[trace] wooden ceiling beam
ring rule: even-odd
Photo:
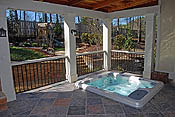
[[[92,10],[95,10],[108,6],[113,3],[119,2],[119,0],[105,0],[105,1],[97,3],[98,4],[93,5]]]
[[[132,8],[143,5],[147,4],[151,4],[151,2],[154,6],[157,2],[157,0],[148,0],[150,1],[146,0],[136,0],[130,3],[121,4],[121,5],[117,7],[117,6],[114,8],[108,9],[108,12],[111,12],[121,10]]]
[[[73,6],[71,5],[76,5],[85,0],[71,0],[66,4]]]

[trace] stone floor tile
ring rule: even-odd
[[[53,92],[47,92],[49,93],[44,93],[41,98],[56,98],[58,94],[59,93]]]
[[[124,111],[126,114],[137,114],[142,112],[140,111],[142,110],[138,109],[125,105],[123,105]]]
[[[70,98],[59,98],[61,99],[57,98],[53,104],[53,105],[58,106],[68,106],[70,102]]]
[[[102,99],[100,98],[87,98],[87,105],[97,105],[102,104]]]
[[[70,106],[68,111],[68,115],[85,115],[85,106]]]
[[[106,114],[120,114],[124,113],[124,111],[120,104],[116,105],[104,105],[105,110]]]
[[[141,111],[144,113],[148,113],[153,112],[159,113],[159,111],[153,104],[149,103],[147,103],[142,109],[141,107]]]
[[[175,113],[163,113],[163,116],[166,117],[175,117]]]
[[[46,98],[44,99],[40,99],[40,100],[37,105],[38,106],[48,106],[49,105],[50,106],[54,103],[55,99],[51,98],[50,99]]]
[[[76,98],[86,98],[86,91],[78,89],[73,91],[73,96],[71,97]]]
[[[30,116],[26,116],[29,117],[47,117],[47,115],[28,115]]]
[[[164,115],[160,113],[152,112],[150,113],[142,113],[142,116],[145,117],[164,117]],[[165,117],[167,117],[166,115]]]
[[[0,111],[0,117],[12,117],[12,113],[8,110],[4,110],[6,111]]]
[[[70,92],[71,91],[67,92],[59,92],[57,96],[57,98],[71,98],[73,93],[72,91]]]
[[[13,115],[18,115],[26,112],[31,111],[38,102],[38,100],[32,99],[33,100],[29,99],[31,100],[19,100],[13,101],[9,103],[8,104],[8,108]]]
[[[105,114],[103,105],[88,105],[87,108],[87,114]]]
[[[87,98],[101,98],[103,96],[100,96],[94,93],[87,91],[86,92]]]
[[[53,115],[56,114],[61,116],[62,115],[66,115],[68,111],[68,108],[70,107],[66,106],[62,107],[64,106],[52,106],[49,111],[49,114]]]
[[[69,115],[66,117],[87,117],[84,115]]]
[[[30,114],[33,115],[47,115],[48,114],[51,107],[52,106],[47,105],[49,106],[35,106],[35,107],[31,112]]]
[[[90,115],[86,115],[86,117],[106,117],[106,115],[104,114],[94,114]],[[114,117],[110,115],[109,117]]]
[[[102,101],[104,105],[116,105],[121,104],[119,102],[111,100],[111,99],[106,98],[102,98]]]
[[[126,105],[111,100],[87,91],[80,90],[74,87],[73,84],[66,83],[66,84],[53,87],[54,88],[47,89],[40,92],[29,93],[25,93],[17,94],[17,99],[16,101],[8,102],[8,109],[9,110],[0,112],[0,117],[6,117],[10,116],[15,117],[27,117],[31,116],[36,117],[44,116],[53,117],[108,117],[127,117],[125,116],[134,117],[164,117],[175,117],[175,99],[174,101],[175,93],[175,88],[171,86],[168,85],[170,84],[165,85],[163,89],[155,96],[154,96],[152,100],[141,109],[136,109]],[[119,113],[122,112],[123,110],[123,113]]]
[[[70,106],[85,106],[86,104],[86,98],[78,98],[80,97],[77,98],[73,97],[72,99],[71,97]]]
[[[54,114],[50,114],[46,117],[67,117],[67,115],[62,115]]]
[[[44,94],[43,93],[35,92],[31,93],[25,93],[17,94],[17,97],[16,95],[17,100],[26,100],[33,99],[37,99],[42,98],[40,97]]]
[[[139,113],[135,114],[131,114],[127,113],[126,115],[125,113],[125,117],[141,117],[143,116]]]

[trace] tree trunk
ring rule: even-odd
[[[47,19],[48,21],[47,17],[47,13],[44,13],[44,22],[47,23],[48,22]]]
[[[142,36],[141,38],[142,34],[141,36],[142,28],[142,20],[141,22],[142,19],[140,15],[139,20],[139,42],[141,42]]]
[[[50,14],[50,23],[52,23],[52,14]]]
[[[121,34],[120,33],[120,21],[118,17],[117,22],[117,35]]]

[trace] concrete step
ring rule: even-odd
[[[7,103],[7,99],[5,95],[1,90],[0,92],[0,111],[3,111],[8,109]]]

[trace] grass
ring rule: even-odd
[[[54,48],[55,51],[64,51],[66,49],[64,48]]]
[[[31,50],[25,48],[17,47],[10,47],[10,53],[11,61],[23,61],[28,60],[37,59],[45,57],[45,55],[41,53]]]

